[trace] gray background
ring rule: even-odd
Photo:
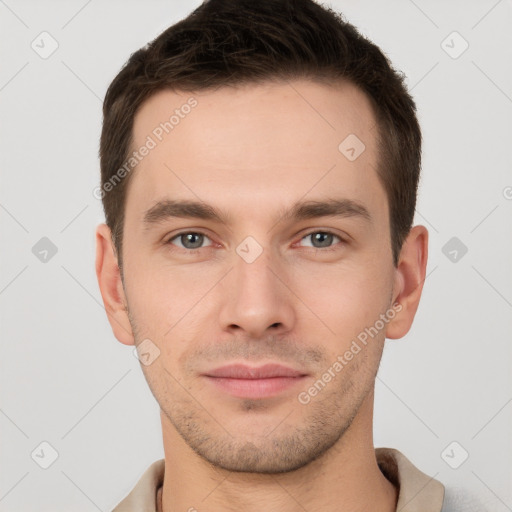
[[[196,7],[199,1],[0,1],[0,161],[1,165],[0,210],[2,237],[0,288],[1,328],[0,381],[0,511],[108,511],[124,497],[149,464],[163,455],[158,409],[130,347],[119,344],[112,335],[101,300],[94,271],[94,228],[104,217],[92,190],[99,184],[98,142],[101,125],[101,102],[108,85],[130,54]],[[512,112],[512,1],[341,1],[330,3],[380,46],[406,75],[417,103],[424,134],[424,165],[416,222],[428,226],[431,239],[427,281],[415,324],[404,340],[388,341],[376,389],[375,445],[399,448],[425,472],[450,485],[460,485],[475,492],[497,512],[512,510],[512,372],[511,355],[512,291],[512,174],[511,170]],[[56,52],[44,59],[30,45],[49,52],[52,42],[43,30],[59,43]],[[48,442],[59,456],[46,470],[39,465],[51,463],[52,449],[40,443]],[[51,251],[46,236],[58,251]]]

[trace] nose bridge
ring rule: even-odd
[[[290,295],[278,274],[279,263],[269,248],[261,246],[257,241],[248,236],[236,249],[233,262],[234,268],[231,274],[221,315],[221,320],[224,328],[239,328],[244,330],[252,336],[260,336],[270,327],[277,327],[286,330],[292,327],[294,319],[293,305],[290,301]]]
[[[250,248],[248,253],[251,256],[247,259],[239,255],[235,260],[235,289],[237,294],[243,298],[246,295],[255,299],[260,295],[266,296],[267,293],[271,293],[271,297],[275,297],[276,280],[275,273],[271,270],[272,260],[269,247],[262,251],[256,258],[254,254],[254,249]]]

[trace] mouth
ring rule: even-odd
[[[231,395],[240,398],[245,398],[260,399],[275,396],[303,382],[307,375],[305,373],[286,366],[275,364],[268,364],[258,367],[252,367],[241,364],[233,364],[214,369],[206,372],[202,375],[210,383],[218,389]]]

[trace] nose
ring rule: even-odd
[[[256,260],[249,263],[242,258],[235,254],[234,263],[234,269],[229,273],[227,282],[225,282],[223,291],[225,295],[220,313],[220,320],[222,328],[229,331],[243,331],[248,337],[259,338],[270,332],[278,334],[292,330],[296,317],[295,309],[293,303],[293,295],[288,287],[285,272],[276,263],[271,261],[268,251],[264,250]]]

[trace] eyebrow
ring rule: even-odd
[[[303,220],[326,216],[347,218],[348,217],[358,217],[370,222],[372,219],[368,209],[362,204],[356,201],[348,199],[326,199],[319,201],[320,200],[300,201],[295,203],[290,209],[282,211],[279,219],[284,220],[292,219],[299,220]]]
[[[284,220],[303,220],[321,217],[338,217],[342,218],[355,217],[371,222],[372,218],[367,208],[359,202],[349,199],[327,199],[323,200],[298,201],[290,208],[279,211],[275,225]],[[143,222],[148,230],[154,225],[172,218],[192,218],[204,220],[209,220],[224,224],[229,224],[231,217],[221,210],[219,210],[208,204],[200,201],[163,199],[157,202],[144,213]]]

